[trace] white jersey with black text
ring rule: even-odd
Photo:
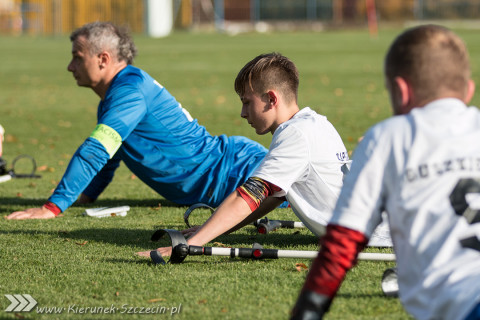
[[[274,133],[271,145],[265,158],[253,174],[253,176],[261,178],[279,187],[283,190],[274,196],[281,196],[285,195],[295,213],[310,230],[318,236],[324,234],[325,228],[331,217],[343,183],[345,168],[350,163],[347,151],[337,131],[327,118],[306,107],[299,111],[289,120],[281,124]],[[391,241],[387,224],[381,235],[373,238],[376,246],[391,246]]]
[[[397,263],[400,298],[407,311],[418,319],[463,319],[480,300],[480,111],[474,107],[468,107],[460,100],[449,98],[434,101],[421,108],[414,108],[408,115],[396,116],[382,122],[370,129],[355,151],[351,170],[348,174],[331,222],[371,235],[379,221],[383,210],[387,211]]]

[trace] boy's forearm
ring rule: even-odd
[[[284,202],[283,198],[268,197],[264,200],[256,210],[246,217],[243,221],[232,228],[227,233],[233,232],[247,225],[252,223],[261,218],[276,208],[282,203]]]
[[[202,245],[229,231],[247,218],[252,213],[250,208],[244,199],[235,191],[227,197],[215,211],[213,215],[205,222],[195,234],[195,235],[188,239],[188,245]]]

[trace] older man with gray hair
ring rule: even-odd
[[[79,86],[90,88],[101,98],[98,108],[96,127],[74,155],[61,181],[44,206],[11,213],[6,219],[42,219],[53,218],[65,210],[80,196],[79,202],[86,203],[94,201],[111,181],[121,160],[140,179],[158,193],[174,203],[189,205],[201,202],[215,207],[248,178],[264,157],[267,151],[263,146],[244,137],[213,136],[188,113],[163,86],[144,71],[131,65],[137,51],[131,38],[125,30],[107,22],[95,22],[83,26],[71,33],[72,49],[72,59],[68,67]]]

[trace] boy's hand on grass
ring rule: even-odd
[[[172,247],[162,247],[155,250],[159,251],[162,256],[162,257],[171,256],[172,252]],[[145,251],[143,252],[137,252],[137,255],[150,258],[150,252],[152,251]]]
[[[168,257],[172,255],[172,247],[170,246],[168,247],[161,247],[156,249],[161,255],[163,257]],[[195,226],[188,229],[182,230],[181,232],[184,236],[188,237],[194,235],[201,226]],[[139,256],[150,258],[150,252],[152,251],[144,251],[135,253]]]
[[[56,217],[55,214],[43,206],[39,208],[31,208],[24,211],[17,211],[12,213],[6,217],[6,219],[11,220],[16,220],[37,219],[51,219]]]

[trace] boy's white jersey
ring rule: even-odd
[[[435,101],[422,108],[415,108],[407,115],[394,117],[384,121],[370,129],[355,151],[351,170],[348,174],[331,222],[371,235],[379,221],[383,210],[387,211],[397,262],[400,298],[407,311],[419,319],[463,319],[480,300],[480,111],[474,107],[468,107],[459,100],[450,98]]]
[[[261,178],[279,187],[283,190],[273,196],[281,196],[285,195],[295,213],[310,230],[318,236],[324,234],[326,225],[331,217],[343,183],[344,174],[342,167],[350,163],[347,151],[340,136],[334,127],[325,117],[306,107],[301,110],[290,119],[279,126],[274,133],[269,150],[263,161],[252,175]],[[387,236],[383,240],[383,245],[388,246],[391,241],[387,231]]]

